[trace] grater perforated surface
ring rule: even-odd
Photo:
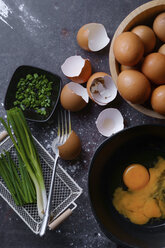
[[[82,192],[82,190],[77,184],[58,163],[56,174],[53,193],[52,198],[52,211],[54,220],[57,217],[66,209],[72,204],[76,206],[74,202],[80,195]],[[28,204],[23,207],[17,207],[12,198],[10,193],[6,187],[2,179],[0,177],[0,195],[13,209],[20,217],[32,231],[36,234],[38,234],[40,229],[41,224],[41,220],[38,214],[37,208],[36,204]],[[48,193],[51,180],[52,169],[54,161],[52,157],[34,137],[35,144],[40,158],[46,189],[47,193]],[[16,163],[18,163],[15,147],[14,147],[10,138],[9,137],[1,143],[0,148],[0,154],[4,150],[8,150]]]

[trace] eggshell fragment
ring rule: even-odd
[[[108,137],[117,132],[123,129],[124,127],[124,121],[122,116],[119,110],[118,110],[114,108],[108,108],[104,110],[99,114],[99,115],[96,121],[96,125],[99,132],[104,136]]]
[[[59,151],[59,154],[62,159],[67,160],[73,160],[77,158],[81,151],[81,143],[80,139],[76,133],[72,130],[72,131],[68,138],[64,144],[58,147]]]
[[[98,73],[94,73],[89,79],[87,83],[87,90],[90,98],[99,105],[103,105],[102,106],[107,104],[113,100],[114,100],[117,94],[117,89],[114,82],[113,81],[111,76],[106,73],[102,72],[96,72]]]
[[[85,25],[80,28],[77,34],[77,41],[80,47],[84,49],[84,50],[91,51],[95,52],[100,50],[107,46],[110,40],[108,36],[104,26],[102,24],[96,23],[90,23]]]
[[[65,76],[72,80],[74,82],[78,83],[82,83],[87,82],[87,81],[91,75],[92,71],[92,69],[90,61],[88,59],[84,59],[80,56],[74,55],[76,56],[72,56],[68,58],[67,58],[61,67],[61,69]]]
[[[66,84],[63,88],[61,92],[60,98],[61,104],[65,110],[66,109],[75,112],[80,110],[84,108],[87,104],[89,100],[89,95],[88,97],[87,89],[82,86],[79,84],[73,82],[69,82],[71,83]]]

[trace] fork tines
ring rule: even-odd
[[[60,112],[59,110],[58,117],[58,136],[59,136],[63,137],[64,140],[66,141],[66,140],[70,134],[71,132],[71,124],[70,111],[66,110],[61,110]]]

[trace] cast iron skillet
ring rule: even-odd
[[[157,220],[153,219],[148,223],[144,225],[137,225],[132,223],[117,212],[113,206],[112,201],[113,191],[119,186],[124,187],[122,180],[122,175],[125,168],[132,163],[140,163],[144,165],[148,168],[153,167],[159,155],[165,158],[165,126],[161,125],[140,125],[142,126],[137,126],[126,129],[114,135],[107,139],[99,146],[92,159],[89,171],[88,180],[88,187],[91,204],[94,215],[101,229],[109,239],[113,241],[122,247],[131,248],[165,248],[165,220]]]

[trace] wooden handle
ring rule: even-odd
[[[4,140],[8,135],[7,131],[5,130],[1,132],[0,135],[0,142]]]
[[[72,211],[70,208],[68,209],[57,218],[52,222],[47,226],[49,226],[49,230],[53,230],[61,223],[67,218],[71,215]]]

